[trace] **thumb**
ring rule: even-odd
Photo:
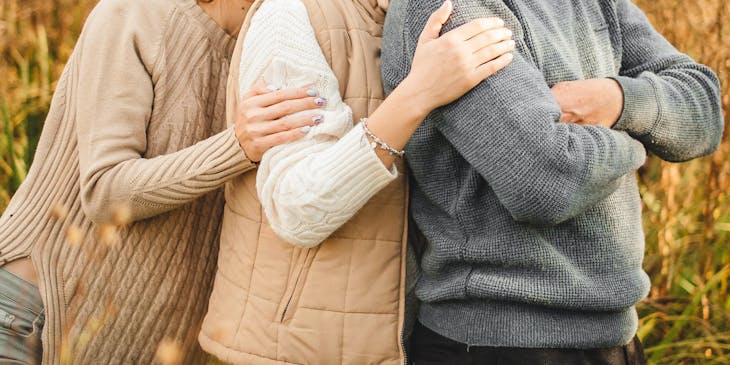
[[[436,10],[429,18],[422,32],[420,37],[420,41],[424,41],[431,40],[439,38],[441,30],[443,26],[447,21],[453,10],[453,5],[452,0],[446,0],[441,7]]]

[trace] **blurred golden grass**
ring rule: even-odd
[[[641,189],[644,206],[644,224],[647,240],[645,267],[652,279],[653,288],[649,297],[639,305],[641,324],[639,331],[651,364],[730,364],[730,298],[727,293],[730,274],[730,177],[729,144],[726,138],[719,152],[710,157],[684,164],[668,164],[653,157],[640,172]],[[0,74],[2,78],[0,85],[0,211],[4,210],[10,198],[24,178],[30,165],[55,84],[72,50],[86,16],[96,1],[88,0],[17,1],[5,0],[0,3]],[[723,81],[725,111],[730,105],[729,81],[730,69],[730,3],[726,0],[698,0],[689,2],[676,0],[637,0],[661,32],[680,49],[713,68]],[[162,344],[158,357],[175,360],[168,340]],[[69,232],[70,241],[80,241],[73,232]]]
[[[728,279],[730,275],[730,202],[727,197],[730,190],[730,148],[727,135],[719,151],[710,157],[684,164],[671,164],[652,159],[640,173],[642,198],[644,202],[644,225],[647,238],[647,255],[644,266],[652,278],[653,289],[649,298],[639,307],[641,320],[640,335],[645,342],[647,355],[653,364],[730,364],[730,298],[728,294]],[[648,13],[653,23],[679,49],[713,68],[718,74],[723,84],[723,105],[726,112],[730,106],[729,78],[730,72],[730,2],[723,0],[640,0],[636,2]]]

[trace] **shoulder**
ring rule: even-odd
[[[177,1],[153,0],[101,0],[95,7],[90,15],[89,20],[93,17],[102,17],[111,22],[132,22],[137,21],[141,22],[154,19],[157,20],[166,18],[175,8]]]
[[[94,8],[86,20],[79,42],[82,46],[96,48],[104,48],[106,43],[111,43],[119,47],[132,47],[145,63],[152,62],[159,46],[159,40],[164,32],[171,14],[175,11],[177,1],[153,0],[101,0]]]
[[[99,32],[109,32],[114,33],[119,37],[133,36],[139,40],[154,39],[164,30],[171,13],[176,9],[175,1],[153,0],[101,0],[93,9],[86,22],[84,28],[84,33]]]

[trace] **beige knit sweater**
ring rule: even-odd
[[[33,164],[27,178],[0,219],[0,264],[30,255],[41,280],[40,289],[46,308],[46,324],[43,335],[45,364],[151,364],[159,344],[165,337],[177,341],[183,351],[185,365],[205,361],[196,341],[214,275],[223,196],[219,188],[227,179],[252,168],[239,146],[232,129],[225,129],[225,92],[229,61],[235,42],[200,9],[194,0],[103,0],[90,15],[75,50],[60,79]],[[96,223],[107,221],[115,205],[129,205],[132,222],[111,245],[102,243]],[[55,221],[48,212],[58,203],[68,210],[67,218]],[[71,242],[80,232],[81,244],[73,244],[65,239],[71,231]]]

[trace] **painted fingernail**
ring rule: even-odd
[[[318,106],[323,106],[327,103],[327,99],[323,98],[320,97],[320,98],[315,99],[315,104]]]
[[[319,92],[316,90],[312,89],[308,89],[307,91],[307,95],[310,97],[315,97],[319,95]]]
[[[303,134],[306,134],[310,132],[311,128],[311,126],[303,126],[305,127],[301,127],[300,130]]]
[[[322,115],[317,115],[313,117],[312,120],[315,125],[317,125],[323,122],[324,120],[324,116]]]

